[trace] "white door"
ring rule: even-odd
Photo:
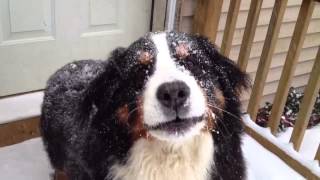
[[[151,0],[0,0],[0,97],[7,95],[36,90],[44,88],[47,78],[58,68],[70,61],[84,59],[105,59],[110,51],[116,47],[121,46],[127,46],[133,41],[147,32],[149,28],[151,13]]]

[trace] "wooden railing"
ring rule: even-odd
[[[7,123],[3,124],[0,124],[0,147],[6,146],[22,142],[23,141],[40,136],[39,125],[39,117],[32,117],[34,118],[29,118],[12,122]]]
[[[303,0],[300,9],[292,38],[286,58],[282,73],[276,93],[275,97],[276,101],[274,102],[268,126],[270,127],[272,133],[276,134],[284,108],[290,86],[300,53],[316,2],[313,0]],[[276,0],[273,9],[260,60],[257,71],[251,94],[247,111],[251,118],[255,121],[260,103],[263,96],[263,91],[278,38],[279,32],[287,4],[287,0]],[[290,140],[293,144],[296,151],[299,151],[302,140],[309,121],[310,117],[320,86],[320,47],[319,49],[313,67],[308,84],[305,89],[305,93],[292,135]],[[222,0],[197,0],[193,29],[194,33],[199,33],[208,37],[213,42],[215,42],[218,27],[222,4]],[[246,70],[251,49],[255,33],[262,4],[262,0],[252,0],[250,6],[246,25],[240,50],[238,61],[238,65],[242,70]],[[259,132],[254,129],[247,126],[246,131],[261,144],[270,151],[278,156],[291,167],[308,179],[320,179],[316,174],[302,163],[292,157],[281,148],[262,136]],[[227,21],[224,32],[222,44],[220,49],[223,54],[228,56],[230,51],[241,0],[231,0],[227,17]],[[320,144],[318,150],[315,156],[315,160],[320,160]]]

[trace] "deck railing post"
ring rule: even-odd
[[[269,126],[273,134],[276,134],[280,120],[284,107],[287,97],[289,89],[300,53],[310,21],[313,11],[315,2],[312,0],[303,0],[302,3],[293,35],[289,48],[284,67],[281,76],[278,87],[276,92],[275,99],[271,112],[269,122]]]
[[[263,95],[263,91],[265,83],[270,66],[272,58],[278,37],[279,32],[282,22],[283,17],[287,4],[287,0],[276,0],[275,3],[269,25],[260,60],[257,71],[251,95],[248,106],[248,112],[253,120],[255,121],[260,102]]]
[[[228,57],[232,46],[232,41],[236,27],[237,18],[239,13],[241,0],[231,0],[230,3],[227,17],[226,24],[223,36],[222,44],[221,45],[221,53]]]
[[[240,68],[242,71],[246,71],[246,69],[252,46],[252,45],[254,38],[256,29],[258,22],[260,12],[262,4],[262,0],[252,0],[250,6],[250,8],[248,14],[247,20],[243,37],[241,45],[240,50],[238,61],[238,64]]]
[[[311,72],[308,84],[304,92],[304,96],[302,102],[300,106],[300,110],[298,114],[297,121],[296,119],[294,129],[291,136],[290,142],[293,142],[294,148],[298,151],[300,147],[303,137],[309,121],[310,117],[312,111],[319,91],[320,85],[320,47],[319,47],[316,59]]]
[[[217,31],[219,23],[222,6],[223,0],[197,0],[197,8],[196,6],[193,28],[193,32],[196,33],[207,36],[210,40],[210,41],[214,43],[216,39]]]

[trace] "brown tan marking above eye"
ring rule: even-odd
[[[139,51],[138,54],[139,54],[139,58],[138,59],[141,64],[146,64],[144,65],[150,64],[153,60],[153,55],[148,52],[144,51]]]
[[[186,58],[189,54],[189,48],[187,44],[183,43],[180,44],[175,48],[178,59],[182,59]]]

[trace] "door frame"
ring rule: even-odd
[[[161,31],[170,31],[174,30],[176,15],[176,8],[177,0],[152,0],[152,12],[150,25],[150,29],[152,32]]]

